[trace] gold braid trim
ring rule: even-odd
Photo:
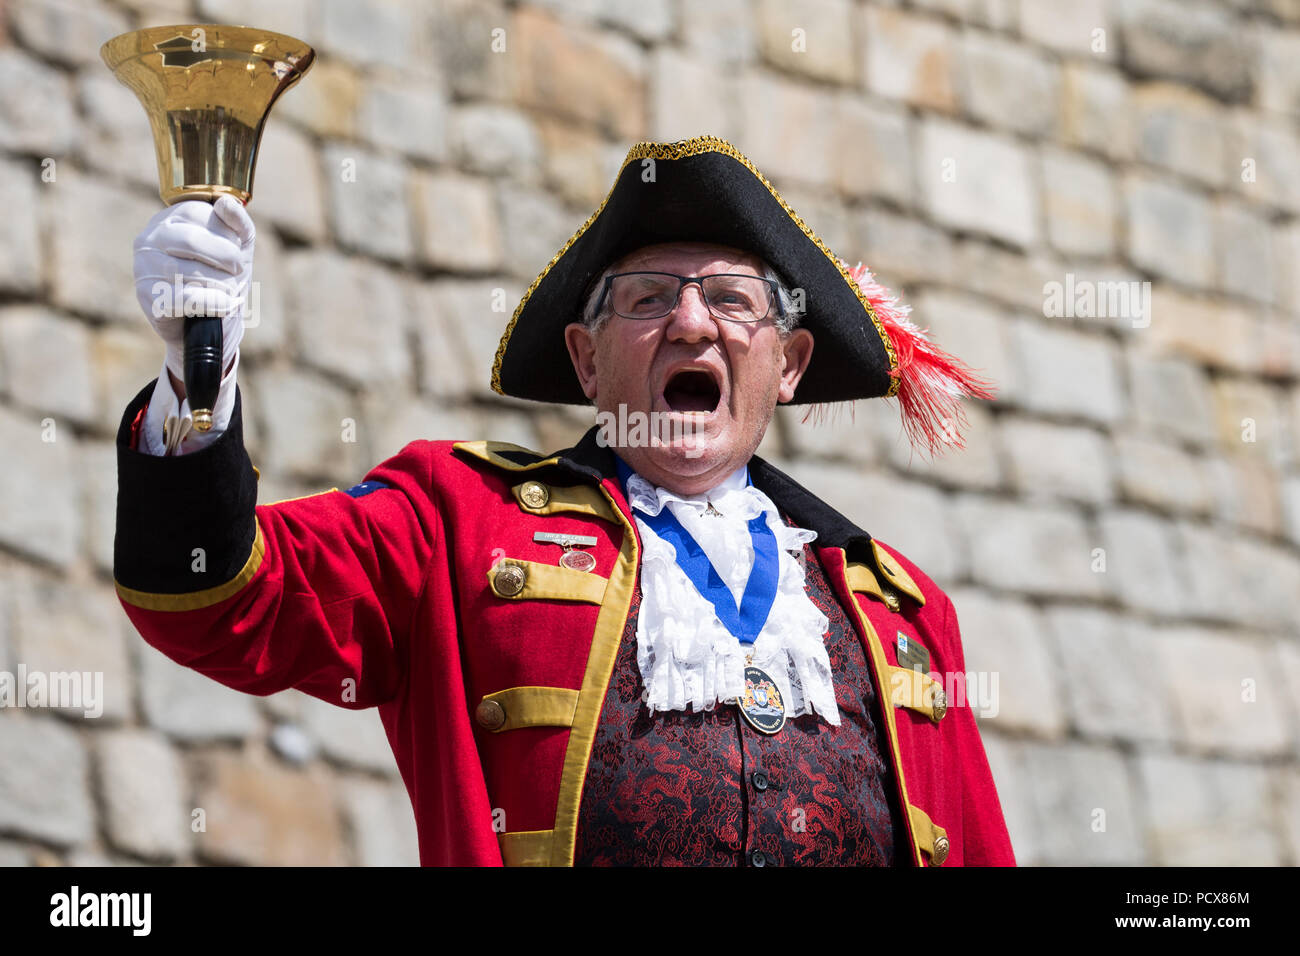
[[[645,158],[675,160],[710,152],[720,153],[738,161],[764,185],[790,218],[830,261],[862,304],[878,334],[887,354],[891,373],[897,368],[897,356],[892,342],[886,333],[870,302],[839,259],[790,206],[761,172],[732,144],[717,137],[706,135],[669,143],[640,142],[632,146],[617,174],[609,192],[599,206],[557,253],[526,290],[502,337],[493,363],[491,386],[496,393],[506,395],[499,380],[503,357],[519,316],[535,290],[548,273],[602,213],[628,165]],[[885,398],[895,397],[901,384],[901,377],[892,376]]]

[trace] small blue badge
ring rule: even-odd
[[[900,631],[897,635],[897,648],[899,656],[902,656],[908,654],[908,637]]]
[[[352,497],[357,498],[367,495],[375,491],[388,488],[387,484],[377,481],[365,481],[350,488],[346,489],[345,493]]]

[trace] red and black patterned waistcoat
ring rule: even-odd
[[[643,687],[636,661],[640,584],[638,579],[592,749],[580,807],[574,865],[895,865],[895,846],[904,848],[897,861],[904,866],[908,859],[893,774],[883,756],[878,697],[860,641],[826,581],[824,571],[811,548],[804,545],[807,593],[830,622],[826,640],[841,721],[837,728],[815,714],[789,719],[777,735],[762,735],[747,724],[732,704],[701,713],[661,713],[652,718],[642,700]]]

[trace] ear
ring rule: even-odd
[[[814,340],[811,332],[804,328],[797,328],[782,343],[784,364],[778,394],[778,402],[787,403],[793,398],[797,385],[808,367],[813,351]]]
[[[570,323],[564,330],[565,343],[582,389],[587,398],[594,402],[596,395],[595,342],[593,334],[581,323]]]

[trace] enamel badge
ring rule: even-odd
[[[750,665],[745,668],[745,688],[743,697],[738,701],[742,716],[755,729],[764,734],[775,734],[781,730],[786,720],[786,708],[779,689],[773,679],[763,669]]]

